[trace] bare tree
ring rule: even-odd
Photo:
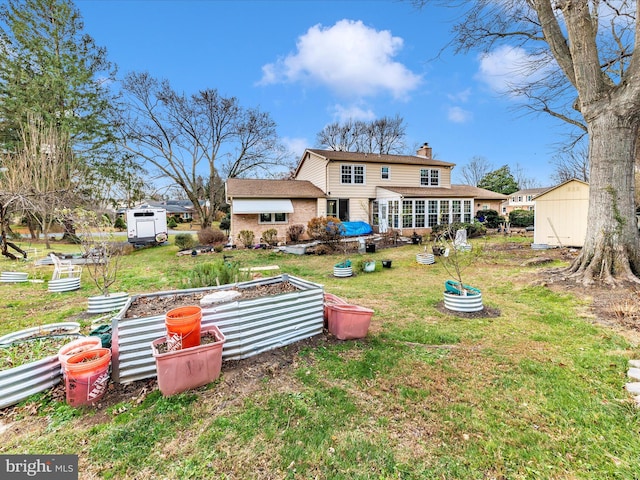
[[[406,128],[401,117],[397,116],[393,118],[385,117],[369,122],[348,120],[347,122],[340,124],[336,122],[328,125],[316,135],[316,144],[337,151],[344,151],[385,154],[400,153],[405,149],[404,139],[406,134]]]
[[[356,150],[359,124],[353,120],[349,120],[341,124],[336,122],[326,125],[316,136],[316,144],[335,151],[352,151]]]
[[[634,213],[634,157],[640,122],[640,59],[634,50],[640,40],[640,27],[637,16],[639,3],[630,1],[558,0],[478,0],[456,4],[465,11],[455,28],[453,45],[458,53],[476,49],[486,52],[503,43],[524,51],[532,62],[520,65],[520,72],[527,80],[513,85],[511,91],[528,97],[528,107],[537,112],[543,112],[565,121],[578,135],[588,132],[590,172],[589,226],[581,253],[567,272],[578,282],[587,285],[595,282],[613,285],[627,281],[639,284],[640,260],[639,236]],[[451,7],[453,2],[436,0],[411,0],[419,7],[436,3]]]
[[[278,170],[290,167],[289,155],[279,142],[275,124],[268,114],[256,109],[246,109],[240,106],[238,99],[234,97],[223,97],[214,89],[202,90],[190,96],[176,93],[167,81],[158,81],[146,73],[130,73],[125,78],[123,84],[127,102],[117,121],[123,147],[157,171],[158,175],[178,186],[193,204],[195,210],[201,219],[203,228],[211,225],[220,196],[221,182],[216,179],[247,176],[261,170],[272,176]],[[203,195],[202,184],[207,185],[208,189]]]
[[[69,137],[54,126],[33,115],[28,115],[26,124],[21,125],[19,136],[18,151],[4,155],[2,162],[3,171],[0,175],[0,217],[3,255],[12,258],[7,249],[8,223],[10,215],[17,213],[27,215],[39,224],[45,238],[46,248],[50,248],[48,232],[55,219],[53,214],[55,209],[74,201],[76,188],[82,176],[83,163],[73,154],[69,141]]]
[[[467,164],[461,167],[460,174],[465,184],[473,186],[478,186],[483,177],[484,177],[494,169],[490,162],[484,156],[474,156]]]
[[[585,144],[576,148],[557,155],[553,158],[552,163],[556,169],[552,177],[556,183],[562,183],[572,179],[577,179],[585,182],[589,182],[589,159],[588,148]]]
[[[518,185],[520,190],[536,188],[540,186],[539,182],[534,178],[529,176],[526,172],[521,164],[516,163],[511,172]]]

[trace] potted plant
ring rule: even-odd
[[[359,271],[367,273],[374,272],[376,268],[376,261],[372,258],[369,256],[364,256],[358,263]]]
[[[457,237],[451,226],[440,238],[445,247],[442,264],[449,275],[455,279],[445,280],[444,301],[445,308],[453,311],[466,312],[474,312],[483,310],[482,295],[480,289],[471,286],[463,282],[462,273],[476,260],[481,249],[477,248],[473,251],[469,249],[456,249],[454,245],[449,245]]]
[[[61,221],[72,222],[76,229],[86,267],[101,295],[89,297],[88,302],[88,313],[103,313],[120,310],[126,303],[129,297],[126,292],[120,292],[114,293],[110,292],[110,288],[116,280],[121,258],[125,247],[114,238],[113,231],[109,217],[105,215],[100,216],[95,212],[79,208],[72,210],[65,210],[60,212]]]

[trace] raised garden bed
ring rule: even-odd
[[[222,354],[223,360],[238,360],[293,343],[322,333],[323,324],[324,296],[323,286],[284,274],[280,276],[221,286],[163,292],[133,296],[119,313],[112,319],[113,337],[113,370],[112,377],[116,383],[126,383],[156,376],[156,367],[150,346],[152,342],[166,334],[165,312],[179,306],[197,305],[203,296],[216,292],[235,290],[241,294],[233,300],[202,307],[202,329],[215,324],[226,338]]]

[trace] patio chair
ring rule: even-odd
[[[64,277],[69,278],[75,278],[80,277],[82,270],[82,265],[73,265],[70,260],[63,260],[56,256],[55,254],[51,253],[50,256],[53,262],[54,266],[54,270],[52,280],[56,280],[60,279]]]

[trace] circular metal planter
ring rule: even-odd
[[[347,277],[351,277],[353,274],[353,267],[349,266],[350,267],[340,267],[334,266],[333,273],[335,277],[339,277],[342,278]]]
[[[117,292],[104,297],[104,295],[89,297],[88,300],[88,313],[93,314],[104,313],[116,311],[120,311],[126,304],[129,298],[128,292]]]
[[[7,346],[15,342],[32,337],[42,337],[49,336],[58,332],[65,335],[72,334],[78,334],[80,330],[80,324],[77,322],[60,322],[58,323],[48,324],[36,327],[32,327],[8,334],[0,337],[0,346]]]
[[[470,295],[458,295],[444,291],[444,307],[450,310],[461,312],[475,312],[483,310],[483,305],[481,293]]]
[[[0,272],[0,282],[7,283],[13,283],[26,282],[28,279],[28,272],[10,272],[6,271],[4,272]]]
[[[80,287],[80,278],[71,277],[73,278],[65,278],[54,280],[50,280],[48,283],[48,292],[64,292],[78,290]]]
[[[419,264],[426,265],[434,264],[435,263],[435,259],[434,254],[424,253],[420,253],[416,255],[416,260]]]

